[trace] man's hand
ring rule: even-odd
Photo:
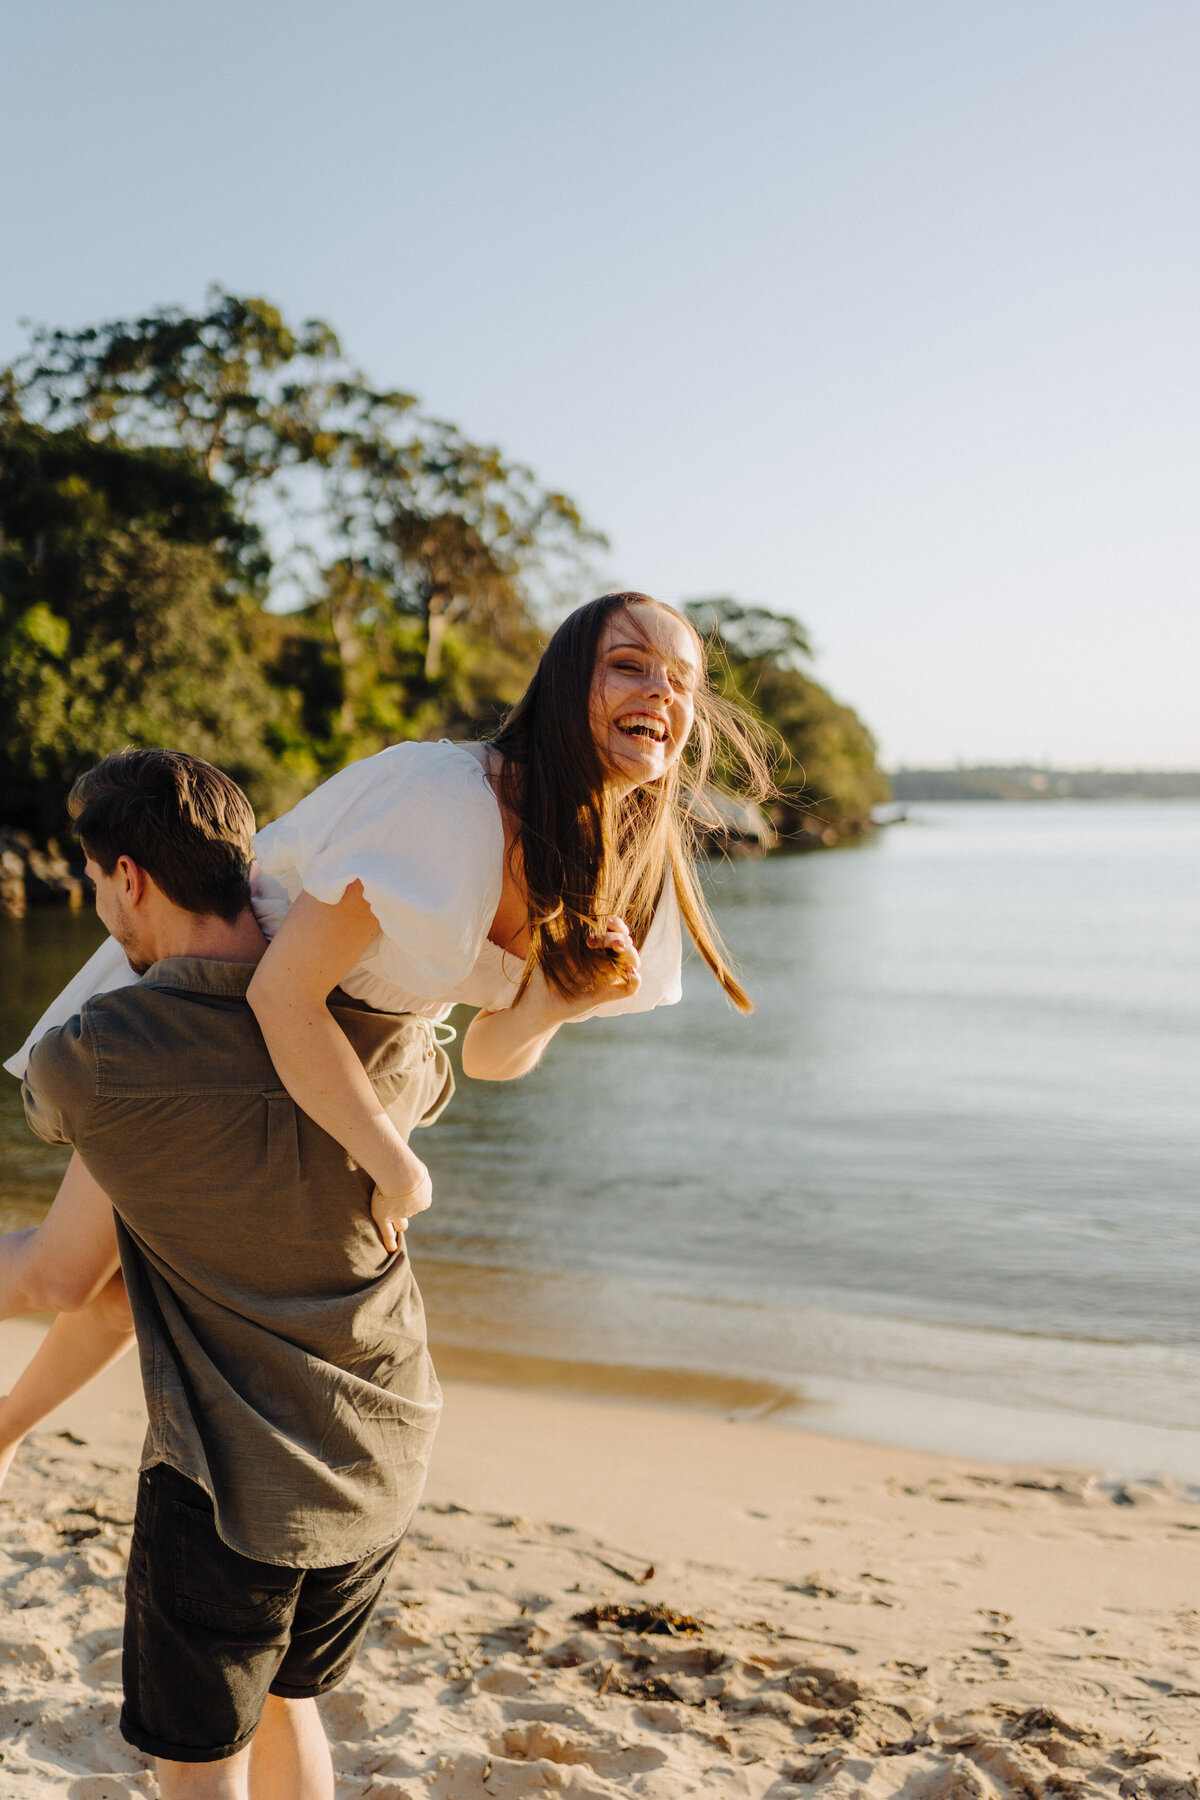
[[[413,1157],[414,1170],[420,1173],[412,1188],[398,1195],[382,1194],[377,1184],[372,1194],[371,1215],[385,1250],[391,1255],[399,1249],[400,1237],[407,1229],[412,1216],[429,1208],[432,1203],[432,1185],[428,1170],[417,1158]]]

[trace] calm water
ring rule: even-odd
[[[797,1419],[827,1429],[1000,1455],[1072,1457],[1200,1474],[1200,1238],[1195,1225],[1200,1172],[1200,805],[927,806],[861,851],[733,865],[714,874],[715,909],[760,1008],[750,1021],[730,1012],[702,966],[688,969],[684,1004],[651,1016],[568,1027],[534,1076],[514,1087],[463,1083],[451,1113],[417,1144],[433,1169],[438,1203],[412,1230],[436,1336],[482,1350],[745,1375],[788,1389]],[[6,1043],[95,941],[91,922],[47,914],[4,929]],[[25,1134],[6,1078],[0,1192],[25,1205],[45,1197],[55,1160]]]

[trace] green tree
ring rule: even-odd
[[[891,796],[887,779],[878,766],[875,739],[852,708],[836,700],[806,669],[812,653],[807,631],[797,619],[728,598],[692,601],[685,609],[709,644],[711,676],[719,688],[753,710],[780,739],[785,753],[778,775],[781,797],[774,810],[782,841],[802,846],[845,842],[871,830],[871,808]]]
[[[172,741],[211,757],[238,774],[263,812],[272,813],[345,762],[403,738],[478,732],[518,696],[536,659],[547,605],[577,593],[591,547],[603,543],[568,496],[542,485],[530,470],[425,413],[410,393],[374,387],[344,359],[335,333],[320,319],[293,328],[270,302],[212,289],[200,311],[171,308],[74,331],[36,331],[30,354],[0,376],[0,699],[8,726],[0,757],[4,819],[48,830],[61,825],[63,795],[79,768],[120,742]],[[887,793],[869,732],[808,673],[809,643],[797,620],[727,599],[692,603],[691,613],[712,636],[715,677],[778,731],[790,756],[778,822],[796,839],[834,841],[868,828],[871,805]]]
[[[285,463],[307,461],[319,454],[318,421],[334,386],[341,345],[326,323],[313,319],[294,331],[274,306],[258,297],[241,298],[214,287],[209,291],[207,312],[192,314],[170,307],[132,321],[112,321],[73,332],[37,328],[19,378],[26,399],[41,402],[48,424],[80,426],[89,437],[145,446],[157,444],[192,452],[209,476],[235,491],[276,476]],[[400,406],[412,406],[411,398],[394,396]]]
[[[566,495],[543,488],[528,469],[421,412],[411,394],[375,388],[343,359],[336,334],[319,319],[293,330],[270,302],[212,289],[202,313],[170,309],[73,332],[39,330],[19,374],[23,404],[51,424],[71,424],[94,440],[183,447],[230,493],[240,516],[270,542],[294,597],[311,608],[311,621],[325,627],[344,676],[337,731],[348,745],[362,687],[363,637],[377,638],[381,617],[419,621],[426,684],[439,682],[450,626],[524,656],[535,632],[538,597],[572,590],[588,547],[602,542]]]
[[[231,508],[228,495],[183,451],[93,442],[80,431],[53,432],[21,420],[11,398],[0,419],[0,706],[6,725],[0,748],[0,780],[6,822],[46,833],[64,828],[66,792],[80,770],[121,744],[169,742],[218,762],[242,781],[258,806],[274,811],[298,795],[316,773],[280,754],[271,733],[286,722],[286,696],[270,686],[263,672],[262,616],[244,568],[255,564],[254,534]]]

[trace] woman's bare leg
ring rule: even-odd
[[[88,1305],[113,1275],[119,1262],[111,1203],[75,1153],[48,1214],[39,1226],[0,1237],[0,1318],[43,1310],[72,1311]]]
[[[61,1404],[129,1350],[134,1341],[134,1328],[122,1275],[118,1271],[89,1305],[76,1312],[60,1314],[43,1342],[9,1394],[0,1397],[0,1481],[1,1485],[23,1438]]]

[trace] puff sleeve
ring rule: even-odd
[[[472,753],[450,743],[404,743],[345,768],[256,837],[255,911],[268,934],[302,890],[321,902],[334,905],[357,879],[381,929],[370,955],[373,971],[409,994],[435,1002],[473,969],[501,897],[505,837],[499,809],[482,767]]]

